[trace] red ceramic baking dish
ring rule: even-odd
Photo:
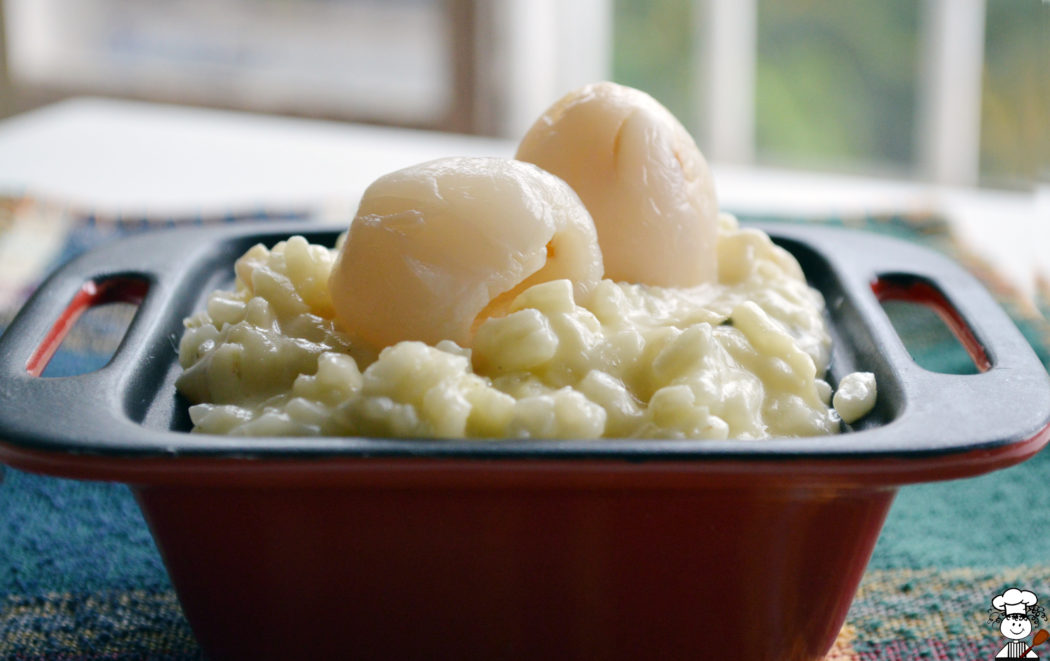
[[[67,477],[121,481],[132,485],[194,631],[210,659],[312,658],[397,659],[700,659],[720,655],[728,644],[739,659],[813,660],[827,653],[843,622],[897,488],[904,484],[966,477],[1015,464],[1040,451],[1050,436],[1050,388],[1046,371],[1008,318],[974,279],[947,259],[902,241],[844,230],[782,224],[760,226],[798,258],[811,283],[825,296],[834,343],[830,381],[859,369],[877,374],[879,404],[862,422],[833,437],[740,441],[443,441],[366,438],[232,438],[188,433],[187,403],[175,393],[176,345],[184,317],[201,307],[209,290],[232,284],[232,262],[256,241],[271,244],[294,233],[331,245],[337,228],[271,224],[179,231],[125,240],[73,262],[46,282],[0,340],[0,460],[18,468]],[[94,373],[60,378],[37,376],[79,312],[102,300],[140,301],[135,318],[110,363]],[[880,297],[918,301],[938,310],[967,348],[980,372],[972,375],[932,374],[914,363],[880,305]]]

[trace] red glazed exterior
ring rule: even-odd
[[[898,485],[978,474],[1024,461],[1048,444],[1050,426],[1024,441],[958,454],[877,459],[672,462],[650,461],[525,461],[333,458],[319,461],[238,458],[119,458],[42,452],[0,443],[0,460],[12,466],[73,478],[116,479],[132,484],[198,641],[211,661],[305,658],[404,659],[703,659],[730,647],[734,658],[752,661],[814,661],[824,657],[842,626]]]
[[[135,490],[198,639],[211,659],[353,658],[358,659],[701,659],[720,649],[733,648],[733,658],[778,661],[820,659],[835,642],[896,489],[866,487],[710,487],[697,475],[693,485],[653,486],[575,484],[570,476],[559,488],[474,487],[466,483],[435,488],[241,487],[183,488],[176,486],[143,487]]]

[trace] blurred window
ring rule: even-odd
[[[921,178],[942,183],[1027,188],[1050,173],[1050,3],[1046,0],[881,0],[877,2],[830,0],[615,0],[613,77],[618,81],[648,90],[663,101],[692,130],[712,160]]]
[[[558,96],[590,80],[610,78],[648,91],[672,110],[694,134],[711,160],[920,178],[945,184],[1029,187],[1050,169],[1050,0],[452,0],[4,0],[9,70],[16,91],[36,93],[38,103],[71,94],[90,93],[483,133],[516,138]]]

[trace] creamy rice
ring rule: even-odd
[[[236,290],[213,292],[204,311],[188,319],[178,354],[184,371],[176,386],[195,404],[190,410],[195,432],[250,435],[364,435],[447,438],[589,438],[612,437],[720,439],[820,435],[839,431],[840,417],[852,422],[867,413],[874,404],[875,384],[871,375],[849,375],[835,398],[842,415],[831,405],[832,389],[824,379],[831,349],[820,294],[807,285],[797,261],[761,231],[739,227],[733,216],[720,215],[717,242],[718,281],[683,290],[604,280],[581,300],[575,300],[570,281],[555,280],[528,287],[511,304],[506,315],[488,319],[479,326],[469,350],[446,340],[432,345],[405,340],[376,353],[339,329],[326,285],[338,249],[310,244],[295,236],[271,248],[256,245],[236,262]]]

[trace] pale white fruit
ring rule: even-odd
[[[338,320],[347,332],[379,348],[404,340],[418,340],[432,344],[448,339],[469,347],[475,327],[487,317],[500,315],[519,292],[536,283],[564,278],[572,281],[576,296],[584,295],[602,279],[603,265],[593,221],[578,197],[566,183],[535,166],[511,159],[458,157],[435,160],[388,174],[373,182],[365,192],[328,282]]]
[[[536,164],[570,183],[590,212],[597,229],[607,277],[613,280],[676,287],[688,287],[717,279],[716,242],[718,208],[710,169],[689,133],[667,109],[646,93],[606,81],[586,86],[563,97],[539,118],[522,140],[515,158]]]

